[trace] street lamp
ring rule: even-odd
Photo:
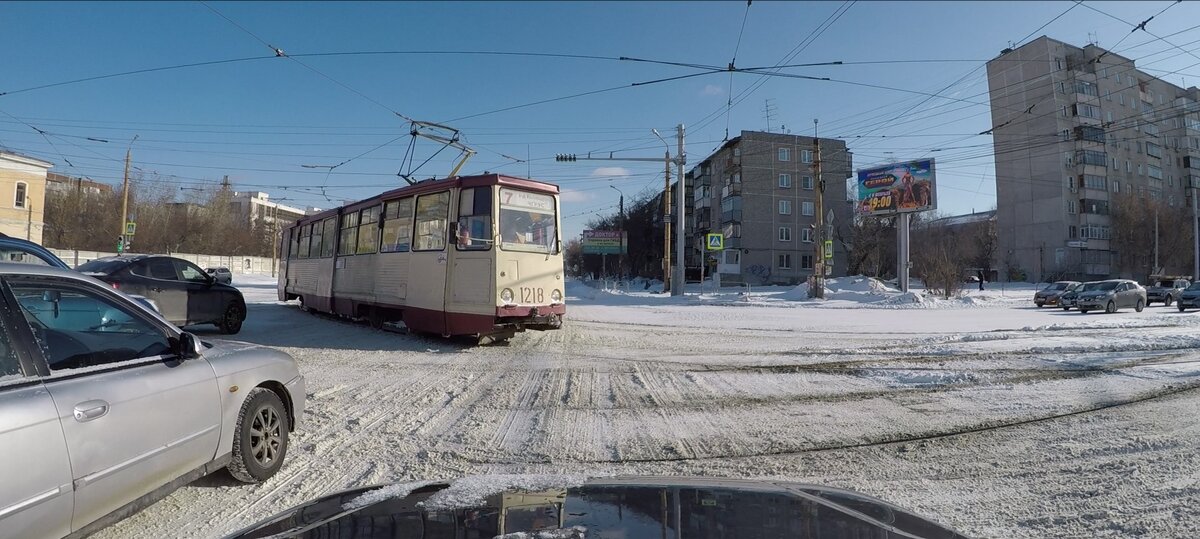
[[[671,285],[671,236],[670,209],[671,203],[670,182],[670,145],[661,136],[657,130],[652,128],[652,132],[664,145],[666,150],[664,160],[665,174],[663,195],[664,235],[663,272],[664,292],[673,291]]]
[[[624,197],[623,192],[615,186],[610,184],[609,187],[615,190],[620,194],[619,205],[620,224],[619,229],[621,236],[620,236],[619,269],[618,273],[623,280],[625,276],[624,259],[626,248],[625,216],[623,203]]]

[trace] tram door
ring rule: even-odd
[[[446,333],[445,300],[446,278],[448,271],[449,232],[451,201],[450,190],[416,196],[413,242],[410,254],[409,281],[404,318],[405,325],[414,330],[441,334]]]

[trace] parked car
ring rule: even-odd
[[[205,268],[205,272],[209,275],[215,278],[218,283],[227,284],[231,284],[232,280],[232,274],[228,267],[210,267]]]
[[[4,262],[0,267],[0,455],[0,535],[7,537],[44,537],[85,536],[161,498],[179,486],[224,467],[242,482],[262,482],[277,472],[287,456],[289,435],[296,428],[305,406],[305,380],[293,359],[283,352],[242,343],[208,344],[177,328],[155,312],[97,280],[70,270]]]
[[[1200,307],[1200,282],[1195,282],[1182,291],[1176,301],[1179,312],[1184,312],[1188,307],[1193,308]]]
[[[1118,308],[1134,307],[1137,312],[1142,312],[1146,304],[1146,290],[1136,282],[1128,279],[1114,279],[1087,283],[1079,294],[1076,303],[1081,313],[1085,314],[1092,310],[1103,310],[1108,313],[1115,312]]]
[[[1079,283],[1074,289],[1062,293],[1058,301],[1059,305],[1063,310],[1067,311],[1076,306],[1079,294],[1081,293],[1090,282]]]
[[[1150,278],[1150,285],[1146,287],[1147,297],[1147,305],[1156,301],[1161,301],[1166,306],[1170,306],[1190,284],[1191,276],[1160,276],[1152,275]]]
[[[20,263],[47,266],[70,270],[70,266],[46,248],[34,242],[18,238],[13,238],[0,232],[0,262]],[[153,301],[143,296],[132,294],[128,296],[157,311],[159,306]]]
[[[1034,300],[1035,305],[1040,308],[1046,305],[1054,306],[1059,304],[1063,294],[1076,290],[1082,283],[1074,281],[1059,281],[1049,285],[1035,293]]]
[[[229,285],[217,283],[216,279],[187,260],[161,255],[127,255],[96,259],[80,266],[78,270],[106,282],[127,293],[146,296],[157,303],[160,312],[166,319],[180,327],[198,324],[214,324],[225,334],[235,334],[239,332],[247,313],[244,298],[239,290]]]

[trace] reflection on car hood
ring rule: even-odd
[[[686,537],[690,538],[745,537],[776,538],[807,537],[838,538],[883,537],[961,538],[956,532],[879,499],[851,491],[798,483],[704,478],[669,478],[639,477],[580,480],[565,478],[556,488],[553,481],[526,481],[527,476],[476,476],[452,482],[423,482],[354,489],[310,501],[228,536],[232,538],[293,537],[336,537],[352,529],[356,538],[454,539],[460,537],[514,537],[593,538]]]

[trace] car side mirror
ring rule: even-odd
[[[178,348],[177,353],[180,358],[185,360],[199,358],[204,348],[200,340],[193,334],[186,332],[182,332],[178,340]]]
[[[53,305],[53,317],[58,319],[60,312],[59,307],[59,303],[61,299],[61,292],[56,290],[45,290],[42,295],[42,300]]]

